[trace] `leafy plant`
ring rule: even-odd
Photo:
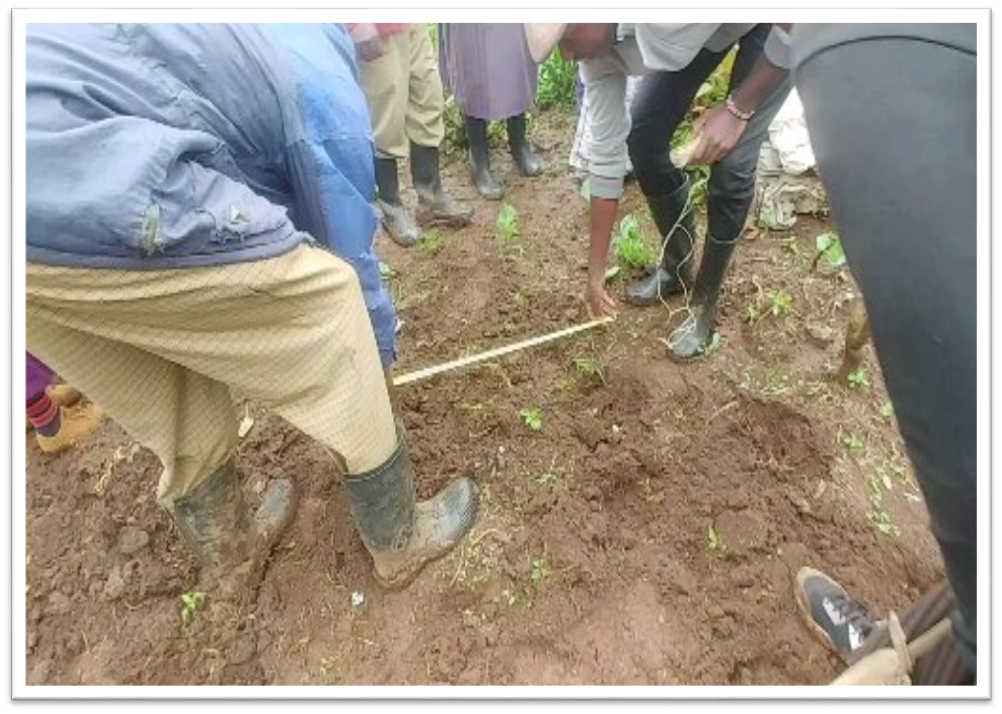
[[[510,204],[505,203],[500,207],[497,219],[497,226],[501,237],[505,242],[509,242],[518,235],[518,217],[516,209]]]
[[[527,409],[523,409],[519,414],[524,424],[530,429],[534,431],[540,431],[543,426],[543,416],[541,410],[537,407]]]
[[[538,107],[542,110],[558,108],[568,111],[574,108],[576,101],[577,63],[564,59],[558,48],[551,55],[539,68],[539,77],[536,101]]]
[[[430,256],[436,255],[441,251],[443,244],[443,233],[437,229],[433,228],[424,233],[422,238],[418,245],[419,250],[424,254]]]
[[[827,232],[817,236],[815,242],[819,257],[825,261],[831,268],[840,268],[844,266],[846,262],[846,258],[842,248],[840,240],[836,234],[832,232]]]
[[[636,217],[631,212],[620,221],[619,235],[613,241],[613,249],[618,261],[626,268],[643,268],[653,264],[655,257],[654,252],[644,239],[641,227]]]
[[[728,547],[723,537],[715,528],[712,523],[708,527],[707,536],[709,547],[712,551],[716,553],[722,557],[726,555],[728,551]]]
[[[604,364],[599,359],[595,357],[579,355],[574,358],[572,363],[574,368],[578,375],[588,381],[606,384],[606,372]]]
[[[851,388],[858,389],[869,389],[871,385],[867,374],[864,368],[859,368],[852,372],[847,377],[848,384]]]
[[[537,558],[533,558],[531,565],[531,569],[530,576],[533,583],[538,585],[551,576],[552,570],[549,563],[545,553]]]
[[[193,618],[196,613],[203,607],[205,599],[205,594],[194,590],[190,590],[181,594],[180,598],[181,602],[181,616],[183,624],[188,624]]]
[[[886,421],[890,421],[894,415],[894,409],[893,404],[889,401],[885,401],[880,408],[880,414],[882,418]]]
[[[780,288],[770,293],[769,297],[771,301],[770,311],[773,316],[780,317],[792,310],[794,302],[793,296],[785,290]]]
[[[844,433],[840,433],[838,438],[841,445],[850,451],[857,451],[862,450],[865,446],[864,442],[857,434],[850,432],[846,432]]]

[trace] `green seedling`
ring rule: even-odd
[[[889,401],[885,401],[880,408],[880,414],[882,418],[886,421],[890,422],[894,415],[894,409],[893,404]]]
[[[512,242],[518,234],[518,217],[516,209],[510,204],[504,203],[500,208],[497,219],[497,226],[503,242],[507,244]]]
[[[180,597],[181,603],[181,616],[183,624],[188,624],[193,618],[196,613],[203,607],[205,599],[205,594],[201,592],[192,590],[182,593]]]
[[[540,431],[543,426],[543,416],[541,411],[537,406],[529,409],[524,409],[519,413],[524,424],[533,431]]]
[[[539,585],[547,579],[553,574],[545,553],[539,557],[532,559],[530,576],[533,583]]]
[[[722,557],[726,555],[728,551],[728,547],[722,535],[714,528],[713,524],[709,524],[707,535],[709,547],[715,553]]]
[[[701,351],[704,356],[709,357],[720,349],[722,345],[722,339],[719,333],[715,331],[712,336],[709,344],[702,348]]]
[[[840,433],[838,438],[841,445],[845,447],[849,451],[860,451],[864,449],[865,445],[864,441],[857,435],[851,432],[844,433]]]
[[[840,240],[836,234],[831,232],[827,232],[817,236],[815,241],[819,258],[832,268],[842,268],[846,263],[846,258],[842,248]]]
[[[882,486],[889,488],[890,480],[885,481],[878,476],[870,476],[870,504],[871,508],[868,517],[877,529],[882,534],[896,537],[900,535],[900,530],[893,521],[884,506]]]
[[[460,409],[471,412],[475,414],[481,414],[486,412],[493,408],[493,399],[486,399],[488,400],[461,403],[459,406]]]
[[[387,281],[397,276],[397,272],[390,267],[386,262],[380,261],[379,264],[379,268],[380,276],[383,281]]]
[[[421,240],[418,244],[418,248],[424,255],[431,256],[437,255],[441,251],[443,244],[443,236],[442,232],[436,229],[429,229],[423,236]]]
[[[590,382],[597,383],[606,384],[606,370],[604,365],[597,357],[583,356],[578,356],[573,359],[573,366],[577,374],[585,380]]]
[[[792,295],[783,289],[779,289],[770,293],[771,304],[770,309],[771,314],[775,317],[780,317],[791,311],[794,303],[794,299]]]
[[[848,374],[847,381],[849,386],[854,389],[869,389],[871,385],[865,369],[860,368]]]

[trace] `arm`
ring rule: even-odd
[[[759,57],[746,78],[734,89],[727,103],[714,107],[696,122],[693,133],[699,137],[699,142],[690,159],[691,163],[711,164],[724,159],[738,143],[751,115],[786,79],[789,73],[790,56],[789,37],[785,28],[787,26],[774,26],[767,40],[763,54]],[[744,120],[739,115],[747,115]]]
[[[627,164],[627,139],[630,129],[630,118],[625,103],[626,75],[609,56],[584,63],[582,73],[586,87],[592,143],[589,148],[590,232],[588,279],[585,298],[591,317],[616,316],[615,302],[605,289],[605,272],[612,232],[617,216]]]

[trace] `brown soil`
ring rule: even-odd
[[[45,458],[29,439],[27,481],[27,667],[29,684],[823,684],[839,672],[838,660],[811,636],[796,614],[790,583],[801,563],[827,570],[879,612],[902,608],[941,575],[941,565],[893,422],[880,413],[886,397],[870,347],[863,363],[873,387],[853,390],[830,379],[839,362],[851,280],[810,273],[815,236],[831,224],[805,216],[791,233],[750,233],[736,256],[722,299],[720,350],[698,363],[679,367],[665,358],[669,308],[625,309],[613,326],[491,364],[401,389],[400,399],[423,496],[461,473],[477,479],[485,495],[482,516],[469,538],[401,593],[381,592],[370,574],[370,562],[351,524],[335,464],[324,449],[256,405],[248,405],[257,423],[242,444],[238,460],[252,501],[271,477],[286,473],[300,480],[304,496],[295,522],[273,557],[255,605],[241,612],[212,600],[182,624],[179,596],[194,586],[197,573],[173,526],[154,498],[159,462],[111,422],[69,455]],[[380,253],[397,274],[389,280],[405,324],[399,373],[562,328],[585,318],[578,297],[585,271],[587,218],[576,183],[564,168],[573,127],[561,116],[547,115],[538,124],[535,137],[550,168],[539,180],[520,179],[500,149],[494,160],[520,218],[517,246],[503,247],[495,228],[496,205],[476,200],[475,224],[459,232],[442,231],[425,246],[405,252],[381,238]],[[770,293],[781,287],[794,297],[793,311],[748,324],[749,305],[767,313]],[[462,162],[454,162],[446,183],[459,196],[474,201]],[[899,535],[880,533],[870,516],[874,489]],[[625,204],[654,236],[635,186]],[[544,426],[532,432],[519,415],[527,408],[540,408]],[[604,381],[589,373],[581,357],[602,366]]]

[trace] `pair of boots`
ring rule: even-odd
[[[490,158],[490,150],[488,138],[488,121],[465,115],[468,142],[470,152],[472,180],[480,196],[489,200],[501,200],[503,189],[491,173]],[[507,132],[510,151],[515,162],[523,176],[534,177],[542,174],[542,167],[526,137],[526,116],[522,114],[507,118]]]
[[[693,208],[690,202],[690,182],[687,176],[684,183],[670,195],[646,198],[659,233],[664,237],[661,262],[650,275],[627,286],[625,297],[628,303],[644,306],[656,304],[662,298],[691,290],[690,307],[693,319],[691,323],[679,331],[678,337],[670,346],[670,356],[678,361],[689,361],[702,355],[711,342],[714,331],[719,293],[734,248],[743,226],[732,226],[722,213],[715,214],[713,204],[708,207],[709,217],[708,224],[724,235],[716,236],[708,232],[697,276],[693,286],[692,271],[696,233]]]
[[[411,461],[403,429],[398,429],[398,447],[386,462],[370,472],[346,477],[345,482],[350,507],[363,542],[373,559],[375,579],[383,586],[392,589],[406,586],[427,563],[448,553],[472,527],[479,508],[479,489],[467,478],[456,479],[428,501],[417,500]],[[227,599],[241,601],[251,597],[260,580],[270,551],[292,519],[298,503],[298,489],[291,479],[271,480],[257,511],[250,516],[241,491],[239,476],[232,459],[189,493],[175,501],[173,516],[184,539],[201,561],[203,582]]]
[[[454,227],[463,227],[470,224],[472,217],[472,209],[457,202],[445,193],[441,183],[440,154],[438,147],[428,147],[410,143],[410,161],[412,180],[418,199],[417,226],[401,203],[397,159],[377,156],[375,162],[375,176],[377,187],[377,202],[382,214],[382,222],[392,240],[402,246],[411,247],[421,240],[421,234],[418,226],[444,225]]]

